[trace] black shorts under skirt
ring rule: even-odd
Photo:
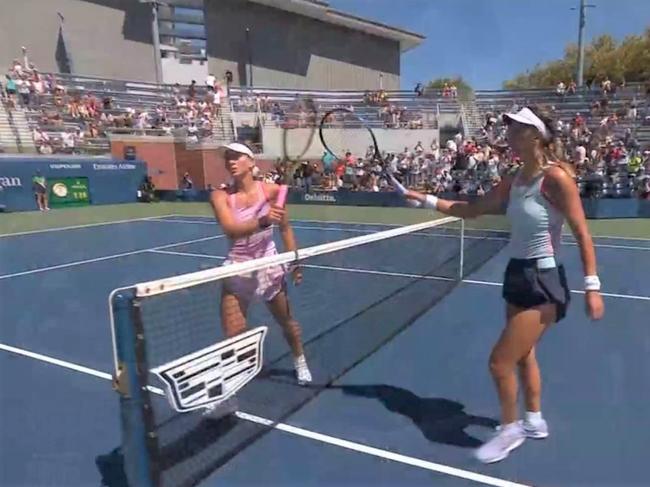
[[[505,272],[502,293],[503,297],[508,303],[521,308],[526,309],[552,303],[556,305],[556,322],[564,318],[570,301],[570,290],[568,286],[564,266],[562,265],[549,268],[539,268],[537,259],[510,259]]]

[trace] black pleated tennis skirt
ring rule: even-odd
[[[564,266],[560,265],[548,268],[540,268],[538,259],[510,259],[505,272],[502,294],[507,303],[525,309],[533,308],[545,304],[556,304],[556,323],[565,317],[570,301],[570,291],[567,281]]]

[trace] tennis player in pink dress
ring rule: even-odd
[[[274,225],[278,226],[286,251],[296,250],[295,238],[285,208],[270,202],[277,202],[280,186],[253,180],[253,170],[255,165],[253,152],[244,144],[232,143],[222,148],[226,167],[232,177],[232,185],[223,190],[215,190],[211,196],[211,204],[218,222],[230,241],[230,249],[224,265],[241,262],[277,254],[277,250],[273,239]],[[291,314],[287,293],[285,276],[287,272],[284,266],[279,265],[260,270],[247,275],[238,275],[224,280],[221,304],[221,320],[225,335],[231,337],[244,332],[247,326],[246,319],[249,304],[254,300],[263,300],[278,324],[282,327],[284,336],[292,351],[296,376],[300,384],[311,383],[312,377],[305,358],[301,337],[301,327]],[[291,271],[294,284],[299,285],[302,280],[302,272],[298,266]]]

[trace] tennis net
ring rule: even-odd
[[[273,422],[281,422],[420,318],[467,276],[496,254],[505,245],[505,240],[475,235],[466,237],[462,220],[445,218],[304,248],[294,251],[118,289],[111,293],[110,306],[113,330],[115,367],[120,391],[125,469],[131,485],[175,487],[196,485],[266,432],[270,427],[246,420],[246,412]],[[236,393],[239,413],[229,415],[217,421],[204,417],[202,408],[179,412],[185,404],[224,394],[226,372],[220,371],[216,380],[201,376],[211,356],[226,360],[216,345],[224,342],[219,315],[223,279],[249,275],[272,266],[300,264],[305,278],[299,287],[287,287],[292,313],[301,326],[305,352],[314,380],[309,387],[300,387],[293,377],[293,359],[280,329],[262,303],[254,303],[248,311],[246,343],[235,352],[234,363],[238,367],[230,376],[256,376]],[[166,368],[170,382],[189,380],[176,388],[176,402],[170,399],[173,388],[163,381],[159,371]],[[263,353],[257,364],[252,357],[256,344],[254,335],[262,329]]]

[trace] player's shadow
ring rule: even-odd
[[[408,417],[429,441],[444,444],[467,448],[475,448],[481,446],[482,442],[464,431],[470,426],[477,426],[492,429],[498,427],[498,421],[492,418],[468,414],[465,410],[465,406],[459,402],[443,398],[423,398],[405,389],[394,386],[380,384],[376,385],[352,385],[340,386],[326,385],[314,383],[303,387],[314,389],[340,389],[344,394],[378,400],[387,410]],[[295,382],[295,375],[293,370],[276,368],[271,368],[262,372],[259,376],[271,380],[278,380],[284,382]]]
[[[467,448],[475,448],[481,445],[482,441],[465,432],[466,428],[473,425],[493,429],[498,425],[497,421],[491,418],[472,415],[465,412],[465,406],[457,401],[441,398],[423,398],[405,389],[388,385],[351,385],[347,386],[333,386],[329,388],[342,390],[344,394],[371,399],[377,399],[387,410],[408,417],[429,441],[449,445]]]
[[[96,457],[95,462],[101,477],[101,487],[129,487],[124,468],[124,457],[121,448],[116,448],[109,453],[104,455],[100,455]]]

